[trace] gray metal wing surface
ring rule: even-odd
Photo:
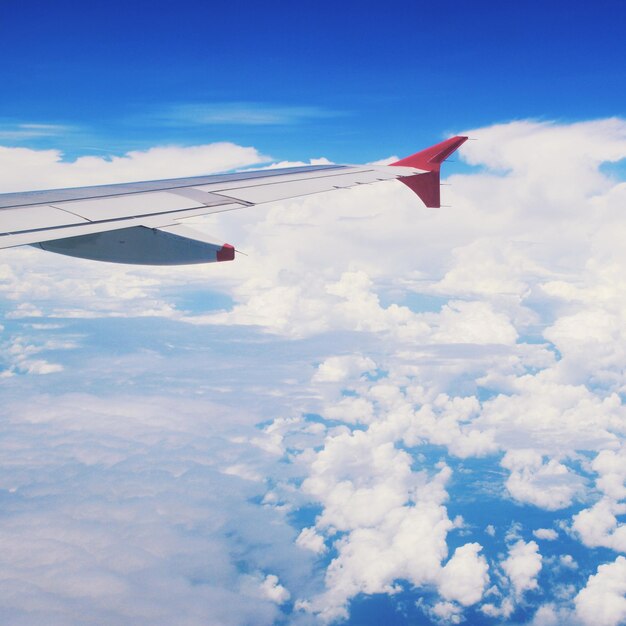
[[[0,194],[0,249],[29,244],[51,251],[78,257],[114,262],[167,265],[232,260],[235,252],[233,246],[208,240],[206,236],[185,226],[186,219],[219,212],[243,209],[254,205],[400,178],[430,206],[429,199],[434,198],[433,171],[428,162],[415,164],[406,160],[392,166],[363,166],[323,165],[261,170],[229,174],[63,189]],[[437,168],[436,193],[437,206],[439,182]],[[415,183],[419,177],[424,183]],[[424,194],[422,187],[431,195]]]

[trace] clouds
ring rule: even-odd
[[[47,352],[74,349],[77,345],[71,340],[60,341],[51,339],[42,343],[30,342],[26,337],[14,336],[5,342],[1,342],[2,350],[2,357],[0,357],[0,376],[5,377],[17,374],[49,374],[63,371],[63,366],[59,363],[53,363],[36,355]]]
[[[303,490],[323,502],[324,511],[317,524],[322,527],[330,527],[340,530],[348,530],[362,526],[375,526],[381,523],[391,509],[402,507],[409,498],[412,491],[419,488],[419,484],[424,481],[424,477],[411,472],[411,458],[406,452],[396,449],[392,442],[375,442],[368,433],[358,430],[351,433],[343,433],[327,439],[323,450],[318,453],[302,486]]]
[[[544,528],[540,528],[533,531],[533,534],[536,538],[547,541],[552,541],[558,539],[558,533],[554,529]]]
[[[488,565],[485,558],[479,554],[482,549],[481,545],[477,543],[470,543],[456,549],[454,554],[442,569],[441,574],[441,582],[439,586],[439,591],[444,598],[456,601],[462,605],[467,606],[477,603],[482,599],[485,588],[489,582]]]
[[[250,254],[225,267],[147,268],[114,267],[27,250],[6,251],[0,259],[4,370],[23,374],[2,379],[12,418],[4,423],[4,486],[15,507],[4,529],[17,547],[33,536],[40,550],[6,553],[6,582],[18,563],[22,585],[9,609],[16,615],[31,601],[63,617],[76,604],[92,602],[94,619],[103,619],[105,605],[127,620],[134,610],[148,624],[150,602],[165,616],[243,623],[258,612],[260,622],[271,623],[282,615],[311,624],[349,618],[354,599],[383,594],[419,601],[419,619],[457,624],[477,613],[483,619],[523,621],[536,611],[535,624],[588,619],[596,605],[611,607],[605,623],[620,623],[621,559],[585,549],[599,547],[623,551],[624,478],[624,390],[623,185],[599,166],[626,156],[626,124],[616,119],[576,124],[517,122],[473,131],[461,155],[480,169],[450,177],[445,209],[427,211],[404,186],[384,183],[209,218],[200,225]],[[5,152],[16,172],[5,183],[61,180],[80,183],[165,176],[249,165],[263,158],[255,149],[223,144],[193,148],[158,148],[113,159],[61,162],[57,152]],[[54,583],[51,572],[69,562],[73,568],[65,583]],[[47,376],[34,376],[37,360],[64,368]],[[171,587],[169,604],[158,592]],[[69,394],[83,386],[93,393]]]
[[[502,566],[511,583],[514,593],[519,598],[524,592],[537,588],[537,577],[542,567],[542,558],[537,543],[533,541],[527,542],[520,540],[510,547],[507,558],[503,561]]]
[[[314,382],[341,382],[363,372],[371,371],[375,368],[375,364],[372,359],[363,357],[358,355],[348,355],[331,357],[320,364],[316,373],[313,379]]]
[[[153,117],[161,122],[172,125],[195,126],[235,125],[254,126],[279,126],[296,124],[312,120],[333,117],[341,114],[314,106],[284,106],[250,102],[225,102],[223,103],[211,103],[185,104],[177,105],[164,109]]]
[[[618,522],[617,516],[626,513],[626,504],[620,504],[605,498],[596,503],[593,507],[583,510],[574,516],[572,526],[573,530],[579,534],[583,543],[591,548],[600,546],[607,547],[620,552],[626,551],[626,525]]]
[[[265,577],[261,585],[261,588],[264,593],[269,599],[278,604],[283,604],[290,599],[290,594],[288,590],[280,584],[277,576],[270,574]]]
[[[57,137],[61,135],[72,131],[73,128],[59,124],[26,123],[10,124],[5,124],[0,125],[0,141],[7,142],[30,140],[46,137]]]
[[[464,156],[469,163],[482,165],[494,171],[511,173],[506,180],[509,186],[508,191],[517,198],[520,193],[524,200],[532,199],[536,206],[536,211],[547,208],[556,213],[571,211],[572,204],[580,206],[590,197],[609,190],[613,184],[598,169],[603,162],[614,162],[623,158],[626,140],[623,121],[617,118],[565,125],[522,121],[472,131],[472,136],[479,140],[469,144],[464,150]]]
[[[626,505],[623,501],[626,494],[624,490],[624,482],[626,478],[624,471],[623,452],[621,447],[618,451],[608,450],[603,450],[596,456],[591,465],[593,470],[597,474],[596,485],[602,496],[593,506],[583,509],[572,517],[572,529],[577,533],[584,544],[590,547],[605,547],[620,552],[626,551],[626,525],[618,521],[618,517],[626,513]]]
[[[450,468],[442,463],[434,476],[429,476],[427,472],[411,470],[412,456],[394,446],[394,431],[384,427],[379,415],[365,431],[339,432],[326,438],[323,448],[313,458],[301,489],[322,505],[322,511],[315,521],[317,529],[328,536],[337,552],[326,572],[326,591],[312,600],[309,608],[328,622],[347,615],[346,604],[356,594],[395,593],[397,580],[405,580],[413,586],[437,586],[443,597],[465,606],[474,604],[480,600],[489,578],[487,561],[480,555],[481,544],[469,543],[458,548],[450,560],[442,567],[447,554],[446,536],[454,527],[443,504],[447,499],[446,485],[451,475]],[[393,391],[379,384],[376,395],[380,403],[395,406]],[[318,371],[332,371],[325,361]],[[356,372],[371,365],[367,362],[361,362]],[[333,542],[336,531],[346,533]],[[347,421],[338,411],[336,419]]]
[[[316,532],[314,528],[304,528],[298,536],[296,541],[297,545],[305,549],[310,550],[318,554],[326,552],[327,549],[324,543],[324,538]]]
[[[598,567],[597,573],[589,577],[586,585],[575,598],[576,614],[584,624],[597,624],[601,626],[615,626],[623,622],[626,615],[626,559],[620,555],[614,562]]]
[[[451,526],[445,515],[445,509],[427,502],[408,507],[399,507],[392,510],[378,526],[360,527],[353,530],[337,547],[338,555],[329,565],[326,574],[326,591],[314,600],[312,607],[325,621],[347,616],[346,602],[357,594],[394,593],[394,580],[403,579],[416,586],[435,583],[435,576],[442,558],[446,552],[445,533]]]
[[[308,561],[293,544],[294,535],[278,512],[249,505],[237,494],[262,494],[264,490],[219,471],[226,464],[254,456],[254,448],[232,442],[216,431],[215,421],[230,420],[239,436],[249,431],[241,419],[205,402],[187,400],[184,405],[170,398],[71,396],[38,398],[3,408],[3,491],[5,495],[0,566],[3,595],[0,613],[13,623],[35,623],[45,616],[54,623],[72,623],[78,610],[91,623],[186,623],[209,620],[232,625],[251,620],[271,624],[278,615],[276,606],[287,601],[290,593],[274,572],[251,582],[231,561],[240,540],[248,545],[246,561],[251,570],[280,571],[294,582]],[[263,554],[266,542],[274,544],[274,555]],[[237,536],[224,541],[235,525]],[[240,522],[228,521],[232,514],[240,518]]]
[[[503,467],[510,469],[511,473],[506,483],[508,491],[517,501],[530,503],[548,510],[557,510],[571,505],[574,496],[581,486],[581,479],[564,465],[552,459],[544,463],[540,454],[532,450],[513,450],[506,453],[501,463]]]
[[[62,153],[57,150],[34,150],[27,148],[10,148],[0,146],[0,188],[2,192],[69,187],[197,175],[230,170],[270,160],[253,148],[248,148],[229,143],[215,143],[205,145],[185,147],[173,146],[156,147],[143,151],[133,151],[120,156],[101,157],[83,156],[69,162],[62,160]]]
[[[619,451],[609,450],[604,450],[599,453],[593,461],[592,468],[598,475],[596,483],[598,488],[608,496],[616,500],[618,500],[626,498],[626,487],[624,483],[626,482],[626,455],[622,447]]]

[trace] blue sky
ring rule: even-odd
[[[165,268],[120,266],[63,257],[27,247],[0,251],[0,622],[20,624],[120,624],[399,625],[617,626],[626,622],[626,285],[624,279],[626,119],[622,3],[456,2],[358,3],[46,2],[0,3],[0,192],[212,173],[278,161],[365,162],[413,152],[456,132],[474,137],[444,169],[443,208],[429,211],[403,185],[384,183],[203,218],[192,225],[247,252],[233,263]]]
[[[194,144],[225,140],[253,145],[279,159],[304,159],[322,154],[339,162],[361,162],[393,154],[405,154],[454,130],[514,119],[553,119],[566,121],[620,115],[625,101],[622,35],[623,3],[471,2],[406,3],[392,7],[370,2],[352,3],[319,2],[306,4],[234,2],[98,2],[82,5],[66,0],[53,3],[26,1],[4,3],[0,10],[0,75],[5,96],[0,103],[0,120],[5,126],[20,123],[59,124],[70,128],[49,138],[25,139],[20,144],[64,147],[70,155],[101,151],[117,153],[161,143]],[[231,123],[205,123],[204,106],[240,111]],[[241,123],[258,111],[275,111],[274,123]]]

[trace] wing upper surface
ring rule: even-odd
[[[161,227],[178,223],[182,220],[207,214],[244,208],[248,206],[392,179],[419,172],[413,168],[394,168],[378,166],[334,166],[311,166],[222,175],[67,189],[6,194],[0,196],[0,248],[29,244],[136,226]]]

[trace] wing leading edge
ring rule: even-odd
[[[428,207],[440,207],[440,164],[465,141],[467,137],[454,137],[388,166],[361,166],[327,165],[264,170],[232,174],[44,191],[4,194],[0,195],[0,249],[28,244],[47,250],[72,256],[110,262],[165,265],[227,261],[234,258],[234,246],[210,240],[203,234],[184,226],[185,219],[239,209],[269,202],[384,181],[398,179],[416,193]]]

